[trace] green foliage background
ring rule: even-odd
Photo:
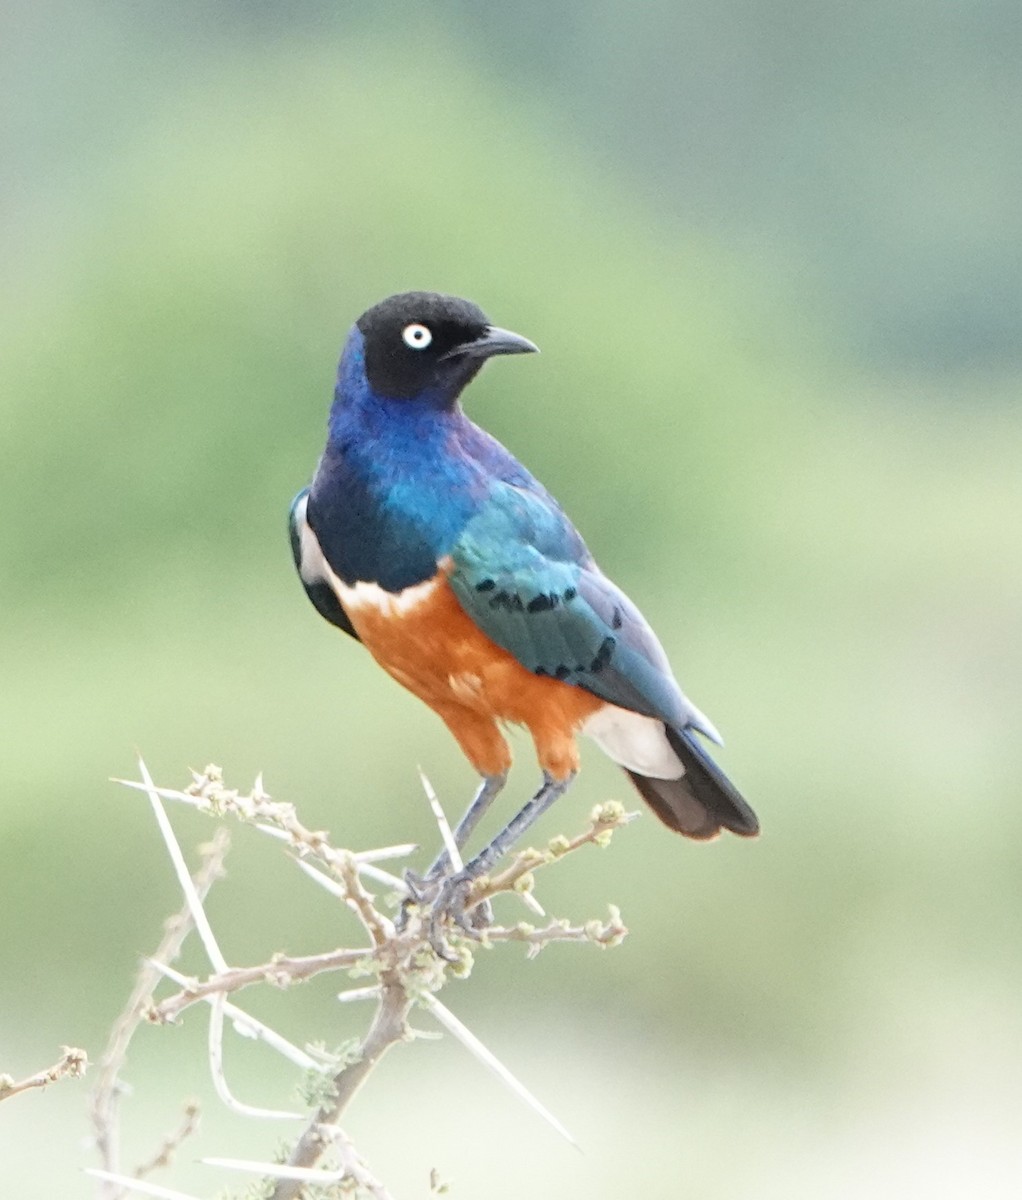
[[[439,723],[313,614],[292,574],[283,527],[288,499],[308,479],[321,445],[336,353],[350,320],[380,296],[414,286],[464,293],[542,346],[541,358],[498,363],[473,387],[468,407],[558,493],[601,560],[656,624],[688,691],[727,733],[726,763],[761,814],[763,839],[693,847],[644,817],[606,853],[565,865],[542,890],[550,909],[581,918],[620,903],[633,936],[611,955],[556,948],[529,964],[512,951],[486,956],[449,1001],[571,1126],[586,1156],[567,1150],[445,1041],[401,1051],[359,1100],[350,1131],[398,1195],[424,1195],[430,1166],[455,1179],[456,1195],[756,1197],[1016,1195],[1019,1181],[1019,862],[1020,592],[1017,364],[1005,339],[930,358],[918,339],[897,355],[872,356],[840,274],[800,287],[800,254],[770,232],[777,199],[764,192],[758,241],[747,198],[713,221],[665,205],[648,135],[625,154],[610,122],[568,16],[521,5],[522,37],[452,4],[408,13],[253,5],[181,5],[172,16],[122,7],[14,9],[8,90],[24,104],[9,129],[0,336],[0,664],[2,976],[0,980],[0,1069],[27,1074],[68,1041],[98,1053],[136,967],[179,898],[145,804],[106,779],[133,773],[136,748],[166,784],[213,759],[241,786],[262,769],[271,792],[354,846],[434,836],[414,770],[421,762],[452,811],[468,798],[474,780]],[[232,962],[343,941],[350,928],[265,848],[241,837],[212,912]],[[68,1084],[0,1108],[0,1156],[8,1186],[23,1195],[86,1195],[82,1085]],[[176,1031],[145,1031],[132,1064],[126,1157],[144,1157],[188,1093],[208,1094],[198,1014]],[[228,1182],[186,1161],[205,1153],[266,1155],[279,1131],[240,1125],[209,1103],[203,1132],[173,1180],[204,1195]],[[315,988],[257,1002],[297,1036],[344,1040],[360,1017]],[[543,829],[573,832],[596,799],[632,798],[619,775],[591,753],[581,782]],[[626,38],[603,3],[582,47],[594,66],[610,58],[641,79],[651,27]],[[237,1090],[256,1103],[287,1103],[289,1077],[245,1044],[230,1047]],[[667,160],[699,133],[666,130],[650,116]],[[514,800],[535,783],[527,745],[521,740]],[[916,277],[914,321],[926,324],[927,272]],[[178,825],[194,843],[210,830],[185,814]]]

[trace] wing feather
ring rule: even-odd
[[[545,497],[505,482],[494,484],[489,499],[469,522],[452,551],[451,585],[463,607],[488,636],[519,659],[529,670],[561,679],[619,706],[678,725],[700,724],[698,711],[685,699],[672,675],[662,647],[637,607],[598,569],[581,538],[560,509]]]

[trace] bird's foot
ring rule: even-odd
[[[445,877],[443,872],[431,872],[421,876],[409,869],[404,873],[404,880],[409,892],[406,903],[424,906],[433,902],[438,896]]]
[[[442,933],[441,926],[448,917],[463,931],[475,938],[493,922],[493,910],[489,899],[484,899],[466,910],[466,903],[474,878],[463,871],[450,875],[442,871],[430,872],[423,876],[409,870],[405,872],[405,882],[409,893],[403,902],[396,922],[399,932],[406,928],[413,908],[427,912],[429,942],[439,955],[449,961],[455,959]]]
[[[428,918],[428,938],[436,954],[447,961],[457,961],[458,957],[452,950],[445,936],[443,926],[451,923],[470,937],[478,941],[481,934],[493,921],[493,911],[489,900],[485,899],[469,907],[467,903],[475,879],[464,870],[442,880],[438,893],[432,902]]]

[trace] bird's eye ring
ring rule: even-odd
[[[421,323],[413,323],[406,326],[402,332],[402,339],[407,346],[416,350],[421,350],[427,348],[433,340],[431,330]]]

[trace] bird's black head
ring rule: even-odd
[[[428,393],[453,400],[491,355],[536,352],[537,346],[521,336],[491,325],[481,308],[465,299],[428,292],[410,292],[391,296],[366,311],[356,323],[364,342],[364,370],[369,385],[376,394],[404,400]]]

